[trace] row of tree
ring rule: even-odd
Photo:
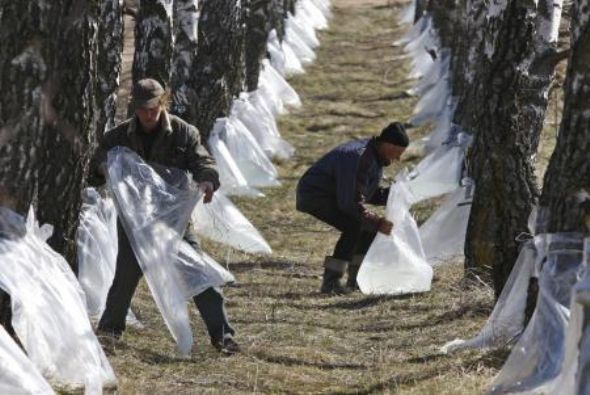
[[[468,172],[476,183],[465,248],[466,275],[476,274],[493,283],[498,296],[518,255],[519,244],[516,240],[519,234],[528,232],[528,219],[534,206],[538,205],[539,211],[536,222],[536,233],[577,232],[588,233],[590,218],[590,163],[585,154],[590,141],[590,24],[588,0],[574,0],[573,6],[558,0],[541,0],[534,2],[523,0],[417,0],[415,19],[429,15],[440,40],[440,47],[433,56],[440,56],[444,51],[451,54],[449,73],[451,95],[454,99],[452,117],[453,125],[474,135],[474,143],[468,156]],[[556,146],[540,190],[535,174],[535,161],[547,109],[550,90],[555,87],[555,71],[558,63],[569,57],[564,93],[564,110]],[[566,26],[569,21],[569,47],[561,49],[557,38],[561,26]],[[566,9],[569,18],[562,18],[562,8]]]

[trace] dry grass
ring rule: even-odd
[[[385,8],[386,0],[368,2],[336,0],[335,18],[329,31],[322,33],[317,63],[309,68],[307,74],[290,81],[303,98],[304,107],[280,120],[283,135],[298,149],[295,159],[279,166],[283,186],[266,191],[265,199],[236,199],[240,207],[268,239],[274,250],[273,257],[254,257],[208,245],[219,261],[226,263],[236,276],[239,284],[226,288],[227,306],[243,349],[243,354],[229,358],[220,357],[209,344],[201,319],[194,313],[196,342],[191,359],[180,358],[143,282],[134,301],[146,326],[143,331],[129,330],[110,358],[120,380],[120,392],[124,394],[281,393],[330,393],[475,394],[484,391],[505,357],[505,353],[468,352],[449,356],[438,354],[438,347],[453,338],[473,336],[484,322],[491,308],[491,293],[486,290],[463,290],[458,287],[462,274],[460,262],[438,269],[431,293],[401,297],[368,297],[357,293],[350,296],[326,298],[318,294],[322,258],[331,252],[337,236],[336,232],[308,216],[295,212],[294,193],[297,180],[310,164],[330,148],[347,139],[376,134],[388,121],[410,119],[415,99],[405,98],[400,94],[412,84],[406,78],[408,67],[400,49],[390,46],[404,32],[397,26],[395,14],[401,9]],[[433,205],[422,205],[418,211],[419,218],[426,218]]]

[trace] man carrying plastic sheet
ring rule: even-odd
[[[352,141],[339,146],[330,151],[308,169],[299,182],[297,189],[297,210],[310,214],[340,231],[341,235],[334,249],[333,255],[325,257],[323,282],[321,288],[321,293],[330,294],[343,294],[357,288],[356,277],[361,263],[376,233],[391,234],[393,223],[369,210],[365,204],[386,205],[389,189],[379,187],[383,172],[383,167],[389,166],[394,160],[398,160],[409,144],[409,140],[402,124],[395,122],[384,128],[379,136],[372,138]],[[340,282],[348,265],[347,287],[343,287]]]
[[[219,187],[219,177],[213,160],[201,144],[198,130],[181,119],[168,113],[169,95],[157,81],[152,79],[144,79],[136,82],[132,93],[135,116],[107,132],[102,139],[91,163],[91,182],[96,184],[95,180],[105,182],[107,152],[116,145],[130,148],[147,161],[169,167],[173,167],[190,172],[204,194],[204,202],[209,204],[214,193]],[[119,338],[125,328],[125,319],[134,292],[143,273],[123,228],[119,221],[118,226],[119,248],[115,276],[107,298],[106,307],[98,326],[99,331]],[[233,340],[234,330],[230,325],[224,306],[224,300],[220,291],[212,287],[194,297],[194,301],[207,327],[213,346],[224,354],[233,354],[240,351],[237,343]],[[199,249],[197,238],[190,223],[184,235],[185,240],[195,248]]]

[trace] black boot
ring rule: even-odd
[[[357,281],[357,275],[361,264],[364,258],[364,255],[354,255],[348,267],[348,274],[346,286],[352,291],[360,290]]]

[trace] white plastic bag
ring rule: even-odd
[[[442,145],[430,154],[424,158],[408,176],[409,181],[408,185],[415,199],[414,203],[427,199],[445,194],[455,190],[459,185],[461,179],[466,147],[470,144],[471,138],[468,134],[460,134],[457,138],[455,142]]]
[[[184,233],[191,214],[201,196],[196,187],[191,181],[186,173],[178,169],[158,167],[158,172],[144,162],[137,154],[123,147],[116,147],[108,152],[108,186],[113,194],[119,216],[155,301],[181,353],[186,355],[190,353],[193,341],[186,300],[212,286],[222,285],[234,278],[219,267],[207,264],[210,258],[198,252],[193,253],[187,249],[188,244],[181,239]]]
[[[197,205],[192,215],[192,221],[195,231],[201,236],[209,239],[249,253],[264,254],[271,254],[272,250],[268,244],[256,229],[227,197],[218,192],[214,195],[212,201],[208,204],[204,204],[201,200]]]
[[[301,0],[296,3],[295,15],[301,14],[300,17],[304,20],[312,27],[317,30],[322,30],[327,29],[328,25],[328,21],[326,17],[318,7],[312,0]]]
[[[524,329],[525,312],[530,278],[534,276],[536,264],[544,259],[543,235],[539,235],[533,239],[526,241],[521,250],[512,270],[488,320],[479,333],[474,337],[468,340],[456,339],[444,345],[441,350],[446,353],[472,348],[500,348],[514,343],[522,333]]]
[[[0,207],[0,262],[2,266],[0,273],[0,287],[10,294],[12,306],[12,325],[30,359],[49,382],[62,388],[75,389],[85,388],[87,393],[99,393],[104,386],[113,387],[117,382],[114,373],[92,329],[86,310],[86,304],[83,292],[69,266],[62,256],[53,251],[39,236],[40,229],[35,226],[36,222],[30,213],[26,223],[22,217],[8,209]]]
[[[0,393],[8,395],[43,395],[54,394],[49,384],[41,375],[37,369],[24,353],[4,329],[1,325],[0,328]]]
[[[296,108],[301,107],[301,101],[299,95],[271,64],[267,58],[262,61],[262,69],[259,81],[259,88],[265,87],[280,99],[284,105]]]
[[[80,213],[79,227],[77,233],[78,279],[85,294],[88,312],[91,319],[96,321],[100,319],[105,308],[107,297],[115,275],[118,250],[117,215],[114,203],[111,198],[104,198],[93,188],[86,188],[83,192],[83,202]],[[138,329],[144,328],[142,324],[129,309],[126,319],[128,325]]]
[[[256,197],[264,196],[261,192],[250,186],[236,163],[219,133],[219,129],[213,128],[209,136],[208,142],[208,146],[211,154],[214,158],[218,169],[221,186],[220,190],[229,195],[236,195]]]
[[[224,142],[228,150],[241,172],[249,186],[254,187],[267,187],[280,185],[277,171],[250,132],[238,118],[234,117],[228,118],[218,118],[215,123],[211,135],[216,135]]]
[[[308,65],[314,62],[316,58],[316,56],[314,52],[305,42],[299,35],[297,31],[287,24],[286,29],[285,37],[285,41],[289,44],[298,58],[302,65]]]
[[[577,280],[577,275],[583,259],[582,246],[583,235],[579,234],[558,233],[546,235],[546,260],[542,265],[539,278],[539,292],[536,308],[530,321],[492,385],[490,392],[494,394],[515,393],[537,393],[540,388],[557,377],[564,360],[565,348],[565,338],[570,314],[569,310],[572,288]]]
[[[471,206],[472,195],[474,188],[471,181],[463,180],[464,186],[460,187],[454,192],[449,195],[438,209],[420,226],[420,235],[427,260],[433,266],[463,255],[465,238]]]
[[[366,294],[388,294],[393,295],[429,291],[431,284],[433,273],[432,267],[427,263],[422,247],[417,225],[409,210],[413,198],[409,189],[405,182],[399,181],[391,186],[386,209],[386,217],[394,223],[393,232],[388,236],[378,233],[370,247],[362,263],[358,274],[357,281],[362,292]]]
[[[314,49],[320,46],[319,38],[318,39],[314,29],[309,25],[304,23],[304,21],[300,19],[289,13],[289,16],[286,21],[286,27],[295,31],[299,37],[303,40],[309,48]]]

